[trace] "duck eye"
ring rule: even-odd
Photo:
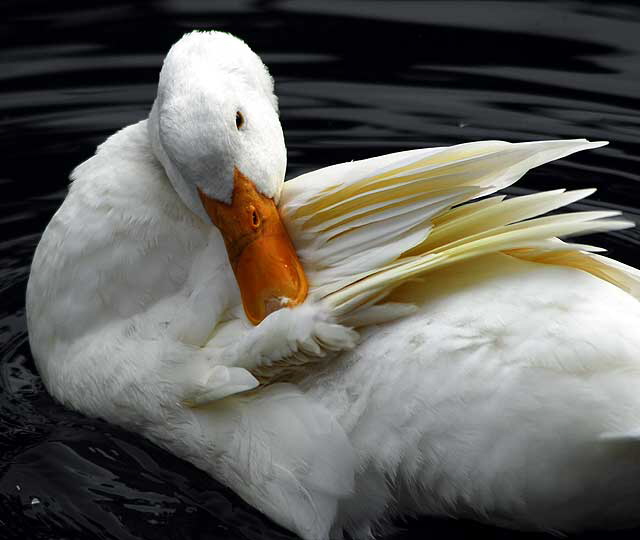
[[[245,122],[244,117],[240,111],[237,111],[236,114],[236,125],[237,129],[241,129],[243,127],[244,123]]]

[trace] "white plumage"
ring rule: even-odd
[[[257,57],[238,39],[219,33],[191,33],[173,47],[163,68],[157,99],[149,119],[115,133],[74,174],[69,194],[45,231],[35,255],[26,297],[30,342],[40,372],[51,394],[68,406],[137,431],[218,478],[267,515],[309,540],[349,534],[365,539],[390,517],[411,513],[470,517],[517,528],[566,531],[632,525],[640,509],[640,387],[638,271],[594,253],[597,248],[561,242],[558,237],[630,226],[606,211],[539,216],[590,195],[592,190],[554,191],[509,199],[499,196],[480,199],[516,182],[528,169],[581,150],[603,145],[582,140],[512,144],[493,141],[406,152],[324,168],[282,184],[285,160],[271,79]],[[310,296],[301,306],[277,310],[254,328],[246,319],[221,235],[199,205],[195,188],[228,203],[233,167],[251,176],[260,192],[280,200],[280,210],[309,278]],[[239,107],[247,121],[243,132],[233,122]]]

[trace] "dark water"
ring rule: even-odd
[[[612,142],[608,147],[566,159],[530,173],[512,192],[598,186],[597,196],[575,208],[617,208],[633,219],[640,220],[640,8],[631,3],[575,2],[244,2],[164,1],[139,5],[117,1],[91,8],[89,2],[22,1],[1,3],[0,21],[0,294],[0,538],[180,538],[291,538],[206,475],[134,435],[68,411],[53,402],[44,391],[30,356],[24,318],[24,296],[31,256],[42,230],[63,198],[70,169],[93,154],[96,145],[118,129],[145,117],[152,101],[161,59],[171,44],[190,28],[214,28],[230,31],[245,39],[264,58],[276,80],[289,154],[289,176],[331,163],[421,146],[444,145],[482,139],[526,140],[581,137]],[[520,534],[467,523],[424,519],[407,522],[394,538],[452,537],[540,539],[552,537]],[[625,263],[640,265],[639,233],[633,229],[593,239]],[[638,531],[588,538],[637,538]]]

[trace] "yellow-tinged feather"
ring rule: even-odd
[[[617,286],[635,297],[640,297],[640,271],[617,261],[591,252],[600,249],[591,247],[560,242],[553,247],[549,246],[545,248],[506,251],[509,255],[526,260],[543,264],[548,264],[566,266],[577,268],[596,276]]]
[[[482,209],[496,205],[502,202],[506,197],[506,195],[498,195],[496,196],[490,197],[455,207],[448,212],[434,217],[433,222],[433,226],[438,226],[443,225],[476,212]]]
[[[539,217],[550,211],[566,206],[592,194],[592,189],[566,191],[562,189],[506,199],[504,194],[474,201],[514,183],[531,168],[581,150],[602,146],[607,143],[572,140],[509,144],[499,141],[471,143],[451,147],[411,151],[338,165],[305,175],[284,185],[282,212],[309,278],[311,297],[330,306],[339,321],[358,326],[372,320],[382,322],[406,313],[395,305],[386,311],[381,303],[395,288],[439,268],[490,253],[499,252],[544,264],[558,264],[580,268],[635,294],[640,290],[640,272],[595,254],[596,247],[563,243],[557,237],[615,230],[632,226],[629,221],[609,219],[619,212],[579,212]]]
[[[416,247],[411,251],[417,253],[426,251],[453,241],[470,237],[475,234],[501,226],[532,218],[572,203],[592,194],[595,190],[586,189],[567,192],[559,190],[544,192],[509,199],[503,202],[482,208],[478,208],[474,211],[437,225],[427,239],[420,245]]]

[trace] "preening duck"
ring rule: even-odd
[[[141,433],[225,483],[256,508],[307,540],[340,537],[368,538],[393,517],[410,513],[467,517],[521,529],[564,531],[633,525],[640,512],[640,312],[638,271],[597,254],[597,248],[558,239],[630,226],[611,212],[578,212],[540,216],[592,194],[592,190],[553,191],[512,198],[494,194],[517,181],[528,169],[601,144],[582,140],[517,143],[489,141],[409,151],[324,168],[284,183],[286,153],[272,80],[259,58],[238,38],[219,32],[192,32],[171,47],[162,68],[156,98],[148,118],[113,135],[73,172],[69,193],[45,231],[35,253],[27,293],[28,329],[34,357],[48,391],[64,405]]]

